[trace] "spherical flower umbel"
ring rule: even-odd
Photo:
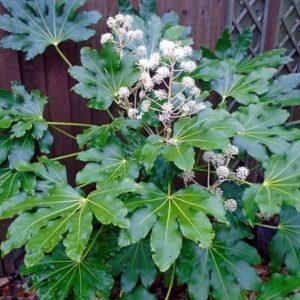
[[[223,191],[220,187],[216,187],[213,191],[216,195],[221,196],[219,197],[223,196],[224,192]]]
[[[217,166],[216,173],[220,180],[221,179],[225,179],[230,175],[230,171],[228,167],[226,166],[219,166],[218,168]]]
[[[230,145],[229,147],[225,149],[224,154],[228,156],[234,156],[239,154],[239,149],[235,146],[234,145]]]
[[[112,42],[113,40],[113,35],[110,33],[106,33],[101,35],[101,39],[100,41],[102,45],[103,45],[108,42]]]
[[[129,108],[131,109],[128,109],[128,117],[131,119],[136,119],[138,114],[138,110],[133,108]]]
[[[185,88],[193,88],[195,85],[195,80],[192,78],[188,76],[185,76],[184,78],[183,76],[182,83],[183,84]]]
[[[167,92],[165,90],[161,89],[157,90],[154,91],[155,96],[158,100],[162,100],[167,98]]]
[[[186,185],[190,182],[193,182],[195,177],[195,173],[192,171],[187,171],[183,172],[180,176],[183,180],[185,185]]]
[[[205,162],[209,162],[215,157],[215,153],[212,151],[206,151],[204,152],[202,157]]]
[[[229,199],[224,202],[224,206],[225,210],[229,211],[230,212],[234,212],[237,208],[237,202],[233,199]]]
[[[236,174],[237,179],[244,180],[248,177],[249,173],[249,169],[246,167],[239,167],[238,169],[237,167]]]
[[[195,70],[197,65],[196,64],[194,61],[190,60],[186,60],[182,61],[180,65],[181,69],[185,70],[183,71],[191,72]]]
[[[139,40],[143,39],[143,31],[139,30],[131,30],[126,33],[126,37],[130,40]]]
[[[130,95],[130,90],[126,87],[121,87],[119,90],[119,97],[122,99],[127,99]]]
[[[144,100],[141,104],[141,110],[143,113],[148,112],[149,112],[151,104],[151,101],[149,100]]]

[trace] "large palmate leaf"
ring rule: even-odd
[[[282,299],[290,300],[294,299],[295,300],[300,299],[296,296],[295,298],[291,297],[287,297],[294,291],[298,291],[298,290],[300,286],[300,278],[279,274],[273,274],[269,280],[266,283],[262,284],[258,295],[257,300],[284,300]]]
[[[206,300],[210,298],[217,300],[239,300],[243,299],[243,290],[250,290],[248,291],[258,290],[260,286],[260,280],[252,265],[260,263],[260,258],[256,250],[238,237],[235,232],[228,232],[220,230],[212,244],[206,249],[202,249],[192,242],[188,242],[184,244],[177,268],[178,279],[183,282],[188,284],[188,289],[191,300]]]
[[[270,86],[267,94],[263,96],[260,100],[262,101],[271,102],[275,104],[280,104],[285,106],[294,105],[300,105],[300,90],[296,89],[300,84],[300,73],[295,73],[297,74],[282,75],[277,78]]]
[[[289,117],[289,113],[288,111],[262,104],[251,104],[246,107],[240,107],[238,111],[232,114],[241,123],[241,127],[239,130],[238,135],[234,137],[233,142],[239,149],[247,151],[249,155],[262,162],[268,158],[268,155],[267,148],[274,154],[283,154],[288,149],[290,145],[289,141],[300,139],[300,131],[296,129],[294,130],[289,130],[279,126],[284,124]]]
[[[131,87],[138,79],[138,72],[133,58],[130,54],[126,55],[121,59],[117,51],[113,45],[108,43],[98,52],[97,50],[89,48],[83,48],[81,51],[81,58],[82,66],[77,66],[70,68],[70,75],[78,81],[80,82],[73,87],[75,92],[85,98],[89,99],[89,106],[95,108],[103,110],[108,108],[113,102],[114,98],[118,96],[119,89],[122,87]]]
[[[51,133],[47,131],[48,127],[47,123],[43,118],[43,114],[44,108],[47,102],[47,98],[42,96],[36,89],[30,93],[26,91],[24,87],[18,83],[13,83],[12,86],[11,91],[0,89],[0,127],[2,130],[0,138],[0,163],[4,163],[8,159],[9,166],[13,169],[18,161],[30,161],[34,154],[35,144],[35,140],[39,142],[40,148],[44,153],[48,153],[51,145],[52,138]]]
[[[294,207],[300,212],[300,159],[300,151],[299,153],[300,142],[295,142],[290,148],[285,155],[274,155],[267,161],[263,162],[263,167],[265,171],[265,178],[263,183],[259,184],[254,184],[245,190],[243,197],[244,205],[244,211],[249,221],[253,222],[258,205],[259,209],[268,216],[271,216],[279,212],[283,204],[289,205]]]
[[[3,203],[0,207],[0,214],[1,218],[9,218],[15,215],[19,215],[11,225],[8,230],[7,239],[2,245],[2,250],[5,254],[9,252],[14,248],[18,248],[24,245],[26,250],[25,263],[28,265],[32,265],[42,258],[45,252],[51,252],[64,235],[63,241],[66,248],[66,254],[72,259],[77,261],[81,258],[90,236],[92,230],[93,214],[102,224],[112,224],[122,227],[128,227],[129,223],[125,216],[127,211],[124,205],[117,197],[122,194],[136,191],[139,186],[129,179],[125,179],[117,182],[111,182],[101,186],[98,190],[92,192],[86,197],[79,191],[65,184],[56,184],[49,191],[48,195],[37,196],[26,199],[21,199],[14,197]]]
[[[31,287],[37,289],[37,293],[38,299],[45,300],[67,299],[86,300],[94,300],[99,299],[108,300],[113,284],[113,280],[110,267],[104,263],[101,249],[106,246],[103,241],[107,237],[101,233],[98,237],[100,242],[94,243],[95,239],[91,242],[80,261],[74,261],[64,254],[64,249],[59,245],[52,254],[45,257],[36,265],[31,267],[23,267],[21,271],[23,275],[31,275],[29,282]]]
[[[290,274],[300,277],[300,214],[294,208],[290,207],[283,207],[280,213],[279,218],[278,230],[276,234],[273,238],[269,248],[271,260],[271,266],[273,271],[279,271],[284,265]]]
[[[145,287],[150,287],[156,278],[157,270],[151,256],[151,250],[149,244],[149,240],[142,240],[134,244],[123,248],[108,262],[113,267],[113,273],[117,276],[121,274],[121,287],[124,292],[129,292],[133,290],[137,284],[139,279]]]
[[[188,170],[192,169],[195,161],[193,147],[212,150],[215,149],[224,149],[230,144],[229,137],[236,135],[238,123],[224,110],[218,110],[206,109],[193,118],[182,118],[175,123],[173,130],[172,143],[165,143],[161,137],[155,135],[148,138],[143,149],[143,161],[148,171],[151,169],[158,155],[163,154],[165,159],[168,161],[173,161],[177,167],[184,170]]]
[[[279,65],[288,63],[288,62],[292,61],[292,58],[288,56],[283,56],[283,55],[286,51],[287,50],[283,48],[281,49],[276,49],[256,55],[256,56],[250,59],[246,59],[241,62],[240,63],[237,67],[237,72],[240,73],[249,73],[256,70],[260,68],[267,68],[279,66]]]
[[[208,247],[214,237],[214,233],[210,221],[206,215],[212,215],[221,221],[225,221],[225,213],[219,197],[212,195],[199,185],[193,185],[185,189],[180,190],[174,194],[161,192],[153,183],[141,184],[141,189],[138,196],[130,199],[126,202],[126,206],[134,211],[130,221],[130,227],[123,232],[122,237],[122,243],[126,244],[126,238],[128,243],[136,243],[145,237],[152,228],[150,247],[154,251],[153,258],[155,263],[161,271],[166,271],[174,262],[178,256],[182,245],[182,235],[186,238],[194,241],[203,247]]]
[[[88,39],[95,34],[94,30],[89,28],[90,25],[97,23],[101,16],[98,12],[94,11],[88,12],[83,12],[76,14],[76,12],[87,0],[61,0],[57,1],[53,0],[1,0],[0,2],[6,9],[10,13],[0,16],[0,27],[12,34],[3,38],[0,45],[5,48],[10,48],[26,52],[26,59],[31,59],[37,55],[43,53],[49,45],[57,45],[62,42],[68,40],[72,40],[78,42]]]
[[[230,97],[234,98],[238,102],[245,105],[252,103],[258,102],[259,98],[258,96],[267,92],[268,90],[269,81],[272,77],[276,71],[276,69],[268,68],[263,68],[259,70],[255,70],[250,73],[246,75],[237,74],[236,65],[232,60],[229,60],[221,62],[219,71],[221,75],[217,80],[212,81],[211,85],[212,89],[222,96],[223,102]]]
[[[93,148],[86,151],[80,153],[78,157],[81,161],[90,162],[77,174],[76,181],[79,184],[85,184],[94,182],[109,181],[119,178],[123,178],[125,177],[134,179],[138,177],[139,173],[139,168],[136,160],[125,155],[124,150],[120,144],[114,143],[109,143],[100,150]]]

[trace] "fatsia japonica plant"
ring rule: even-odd
[[[300,104],[300,74],[278,75],[276,67],[289,62],[284,49],[277,49],[248,58],[248,50],[252,37],[250,29],[246,29],[233,40],[226,29],[213,50],[192,48],[191,29],[180,25],[177,13],[169,12],[160,17],[155,14],[156,5],[154,0],[141,1],[138,12],[127,0],[120,0],[118,14],[107,19],[107,32],[101,35],[97,49],[81,48],[81,65],[73,66],[58,47],[64,40],[83,41],[96,33],[89,27],[100,19],[100,12],[77,12],[86,0],[0,0],[7,12],[0,17],[0,27],[9,33],[1,42],[2,47],[24,51],[28,60],[44,52],[48,46],[54,46],[69,68],[69,73],[78,83],[71,89],[87,101],[88,108],[107,111],[112,121],[108,124],[68,124],[44,118],[44,108],[49,100],[37,91],[28,92],[20,83],[13,83],[10,91],[0,89],[0,219],[14,218],[1,247],[3,256],[22,246],[26,252],[21,273],[26,276],[28,288],[37,290],[38,299],[190,299],[194,300],[277,299],[300,299],[300,132],[296,122],[290,121],[290,107]],[[85,129],[76,138],[80,152],[55,158],[50,155],[53,139],[51,132],[61,125],[78,126]],[[78,173],[75,186],[69,183],[63,159],[73,157],[85,164]],[[269,243],[259,246],[262,236],[269,236]],[[70,135],[62,129],[57,129],[63,134]]]

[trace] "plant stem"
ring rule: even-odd
[[[65,55],[63,53],[58,46],[59,45],[54,45],[56,50],[61,57],[68,66],[68,67],[72,67],[72,65]]]
[[[65,126],[71,126],[86,127],[90,127],[95,125],[89,124],[78,123],[62,122],[46,122],[50,125]]]
[[[296,121],[291,121],[285,124],[285,126],[291,127],[289,126],[299,125],[300,124],[300,120],[294,120]]]
[[[78,153],[73,153],[57,157],[53,158],[51,158],[52,161],[56,161],[61,160],[72,157],[76,156],[81,152],[76,152]]]
[[[65,135],[75,140],[76,140],[76,137],[61,129],[53,125],[50,125],[52,128]]]
[[[113,120],[115,119],[113,115],[108,108],[106,111],[110,117],[112,121]]]
[[[279,229],[279,226],[274,226],[266,224],[256,223],[253,224],[256,226],[262,227],[270,229],[277,230]]]
[[[175,270],[175,264],[174,262],[172,272],[171,279],[167,293],[166,298],[165,296],[165,300],[168,300],[170,296],[172,289],[174,280]]]

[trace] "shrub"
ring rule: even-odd
[[[10,91],[0,90],[0,159],[1,219],[14,218],[1,248],[4,255],[16,248],[25,247],[23,274],[28,275],[28,286],[37,288],[40,299],[109,299],[113,287],[125,299],[155,299],[154,281],[168,286],[165,299],[169,299],[173,285],[187,284],[190,299],[286,299],[300,287],[299,259],[300,221],[300,132],[295,122],[289,122],[289,107],[300,104],[300,74],[278,75],[275,68],[291,60],[284,55],[285,49],[277,49],[248,59],[247,52],[252,38],[250,29],[246,29],[233,42],[227,29],[217,43],[215,51],[209,49],[193,50],[190,28],[179,25],[179,17],[172,11],[160,17],[155,14],[155,1],[141,1],[139,15],[128,1],[120,1],[120,13],[107,19],[109,31],[101,36],[102,49],[81,48],[81,66],[73,66],[60,50],[59,44],[66,40],[80,41],[89,39],[95,32],[89,27],[101,18],[98,12],[76,12],[85,0],[39,1],[27,0],[0,0],[9,13],[0,17],[0,27],[11,33],[2,39],[2,47],[25,51],[27,59],[31,59],[53,45],[69,67],[69,74],[78,82],[72,90],[88,101],[89,108],[107,111],[111,119],[110,124],[98,125],[63,123],[45,119],[43,112],[48,100],[37,91],[28,92],[20,83],[13,83]],[[86,129],[76,137],[80,151],[53,158],[48,157],[53,141],[51,131],[61,125],[78,126]],[[59,162],[68,157],[75,157],[86,164],[76,177],[76,187],[68,183],[66,167]],[[261,258],[252,239],[262,232],[260,227],[272,234],[268,255]],[[263,281],[258,272],[262,259],[268,272]]]

